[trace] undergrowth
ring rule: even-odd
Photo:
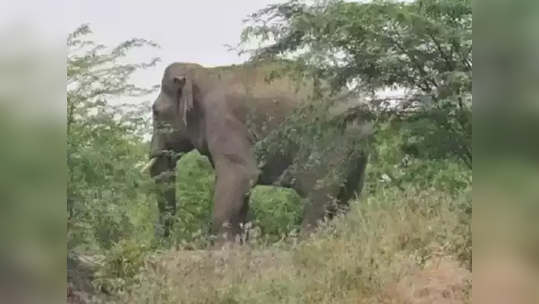
[[[196,250],[192,251],[172,249],[160,252],[148,251],[144,255],[132,254],[135,243],[125,244],[124,250],[109,253],[102,269],[111,277],[103,276],[99,282],[112,288],[111,281],[116,282],[121,269],[123,286],[116,284],[114,303],[376,303],[466,303],[470,300],[471,274],[466,266],[471,258],[469,225],[465,206],[471,204],[471,188],[453,197],[437,190],[408,188],[404,191],[388,190],[353,205],[351,212],[344,217],[325,224],[319,232],[300,242],[293,237],[271,244],[257,243],[256,238],[247,245],[218,251],[208,250]]]

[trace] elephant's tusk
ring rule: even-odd
[[[153,157],[155,158],[150,159],[150,161],[139,171],[142,173],[143,173],[149,169],[154,165],[157,160],[157,158]]]

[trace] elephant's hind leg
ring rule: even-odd
[[[340,189],[339,193],[337,197],[336,204],[332,204],[327,211],[328,217],[332,218],[340,214],[344,214],[350,210],[350,201],[357,198],[361,194],[364,187],[366,169],[368,160],[368,157],[366,153],[362,153],[352,164],[352,169],[349,173],[346,181]]]

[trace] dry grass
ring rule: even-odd
[[[471,249],[466,238],[470,236],[462,219],[462,203],[471,199],[468,192],[460,198],[453,199],[434,191],[410,191],[406,193],[386,193],[384,197],[371,198],[356,206],[347,218],[325,228],[311,239],[298,245],[284,244],[273,246],[254,245],[220,251],[170,251],[148,257],[136,283],[109,303],[184,303],[188,304],[241,303],[295,303],[396,304],[457,304],[472,303],[471,274],[458,260]],[[534,238],[525,232],[532,229],[508,198],[496,193],[490,189],[485,196],[474,192],[474,207],[477,215],[474,219],[474,233],[476,244],[474,269],[476,273],[473,298],[476,304],[539,304],[539,274],[522,254]]]
[[[296,245],[276,246],[248,246],[237,249],[199,252],[171,251],[156,255],[148,260],[135,285],[119,297],[114,303],[196,303],[200,304],[221,303],[309,303],[389,303],[395,304],[408,303],[469,303],[469,290],[471,275],[454,257],[465,242],[461,221],[457,212],[452,211],[456,201],[433,191],[411,191],[407,193],[387,193],[385,197],[371,198],[359,205],[344,219],[327,227],[307,241]]]

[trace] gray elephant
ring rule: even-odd
[[[249,206],[249,193],[255,185],[269,185],[292,188],[308,202],[304,212],[303,231],[309,233],[328,212],[331,218],[339,208],[331,207],[330,198],[335,198],[337,205],[346,209],[349,200],[361,192],[367,163],[367,154],[363,152],[352,155],[351,143],[363,138],[368,138],[371,133],[364,122],[345,125],[339,132],[320,140],[319,145],[330,148],[320,154],[320,160],[313,165],[303,166],[317,151],[301,148],[300,144],[294,143],[279,151],[262,150],[262,154],[258,153],[254,146],[282,130],[285,121],[313,96],[315,82],[308,78],[294,78],[292,74],[267,81],[268,74],[279,71],[286,63],[251,63],[222,67],[207,68],[197,64],[175,62],[166,67],[162,80],[160,93],[153,104],[153,135],[151,140],[148,163],[142,170],[149,170],[159,187],[158,199],[160,222],[164,227],[164,234],[168,237],[176,210],[176,165],[182,154],[195,150],[207,157],[216,172],[212,233],[218,236],[217,244],[233,240],[243,233],[242,226],[246,223]],[[320,185],[319,180],[325,178],[339,166],[344,179],[333,179]],[[335,108],[338,114],[344,112]]]

